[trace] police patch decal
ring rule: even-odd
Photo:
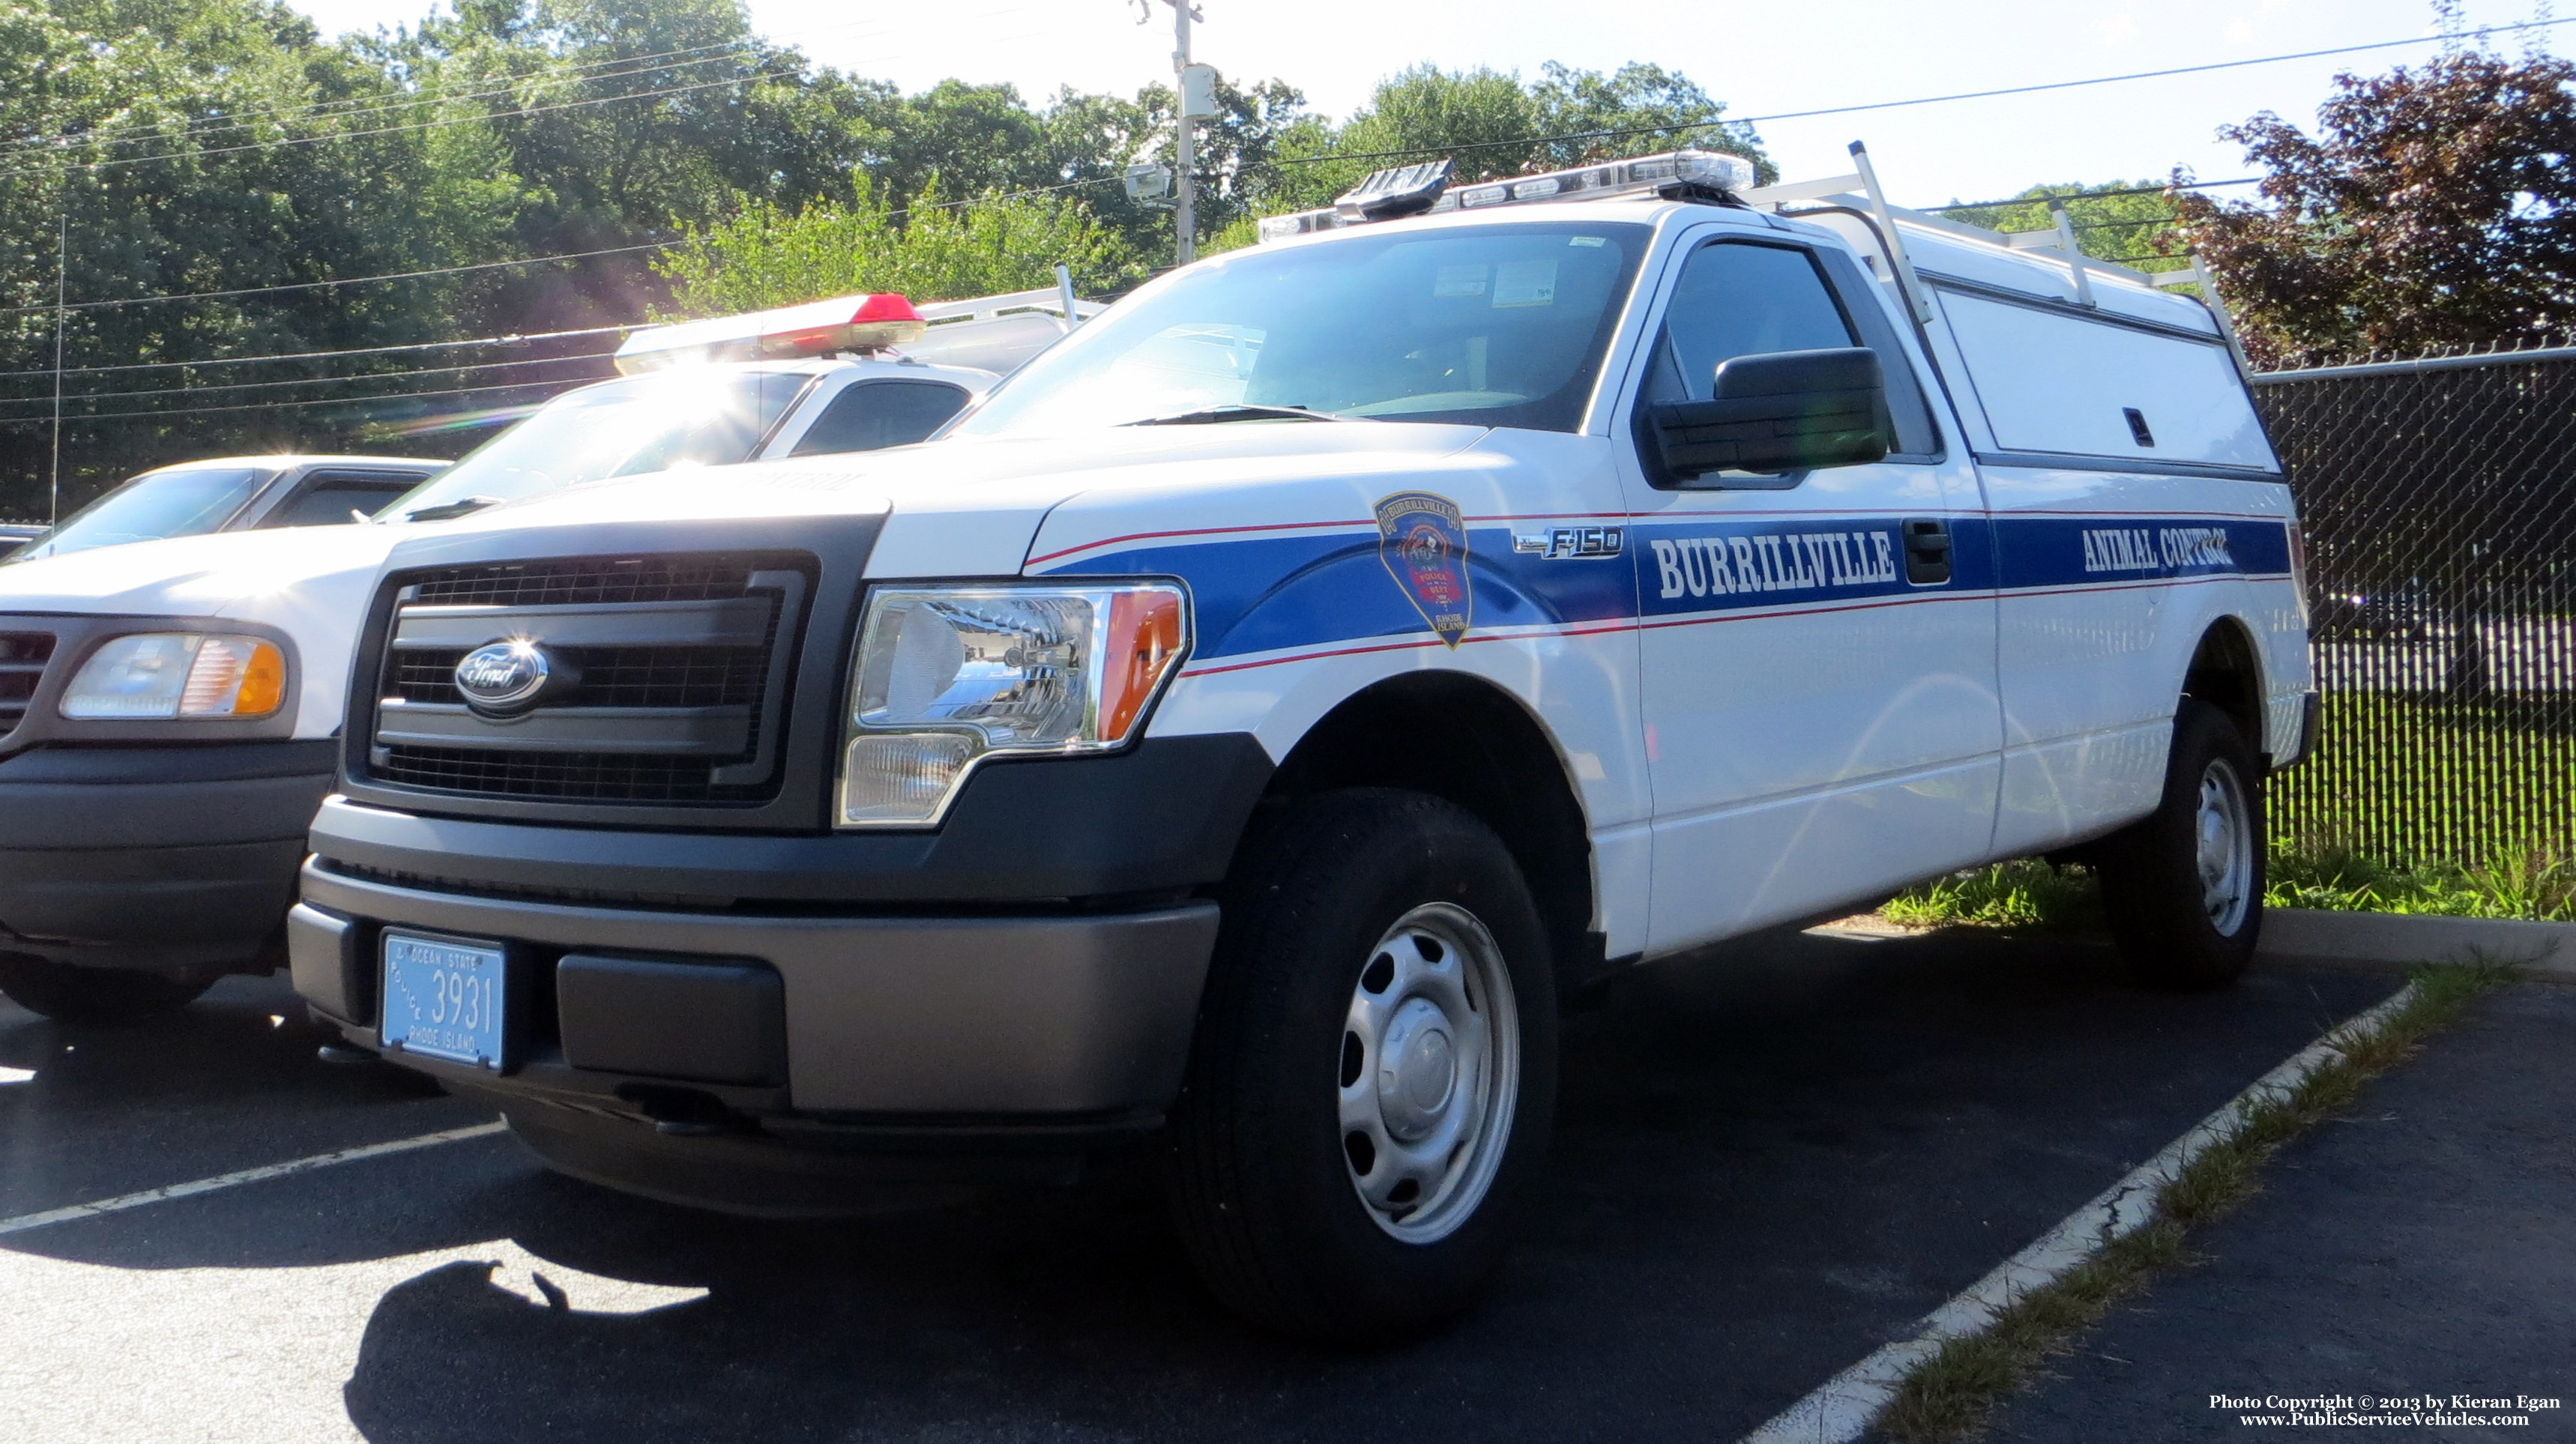
[[[1448,646],[1455,649],[1471,625],[1473,607],[1472,586],[1467,572],[1468,540],[1459,506],[1451,500],[1431,493],[1407,492],[1386,497],[1374,507],[1380,531],[1379,551],[1386,568],[1434,632]]]

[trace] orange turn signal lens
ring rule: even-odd
[[[1101,689],[1097,735],[1102,742],[1123,741],[1168,673],[1180,662],[1184,640],[1183,596],[1175,590],[1156,589],[1117,592],[1111,602],[1108,632],[1100,653]]]
[[[207,636],[196,651],[178,707],[180,717],[252,719],[274,714],[284,702],[286,669],[282,652],[275,644],[257,638],[233,636]]]

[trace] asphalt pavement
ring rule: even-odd
[[[2016,1444],[2326,1437],[2576,1440],[2576,1147],[2576,987],[2533,983],[2481,1000],[2463,1026],[2432,1039],[2416,1060],[2372,1083],[2352,1109],[2293,1143],[2271,1164],[2258,1197],[2194,1238],[2199,1265],[2161,1281],[2054,1362],[2047,1380],[2003,1409],[1991,1437]],[[2446,1423],[2322,1423],[2335,1415],[2411,1420],[2427,1415]]]
[[[1640,970],[1567,1028],[1561,1125],[1546,1188],[1488,1307],[1441,1337],[1371,1356],[1319,1352],[1248,1330],[1214,1307],[1192,1281],[1140,1159],[1108,1159],[1075,1188],[1003,1193],[823,1225],[741,1221],[635,1200],[550,1175],[504,1136],[376,1158],[0,1236],[0,1439],[498,1441],[803,1441],[1727,1439],[1741,1435],[1933,1309],[2324,1030],[2394,990],[2384,975],[2264,971],[2218,996],[2162,996],[2126,986],[2102,947],[1953,935],[1885,942],[1790,934]],[[120,1031],[61,1029],[0,1005],[0,1065],[34,1074],[0,1086],[0,1219],[489,1118],[387,1067],[323,1065],[282,980],[235,979],[174,1019]]]

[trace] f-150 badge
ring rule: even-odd
[[[1446,498],[1427,493],[1400,493],[1381,500],[1374,509],[1380,530],[1380,556],[1388,570],[1434,632],[1450,647],[1456,648],[1471,624],[1473,607],[1472,586],[1467,572],[1468,540],[1459,506]]]

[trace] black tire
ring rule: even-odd
[[[27,1010],[61,1022],[92,1025],[128,1023],[181,1009],[211,987],[221,973],[203,971],[172,975],[133,970],[69,965],[21,954],[0,954],[0,993]]]
[[[1503,1258],[1516,1208],[1540,1169],[1552,1122],[1556,1075],[1556,1009],[1547,936],[1520,870],[1494,833],[1467,811],[1425,794],[1354,788],[1302,800],[1248,839],[1223,893],[1224,919],[1197,1025],[1189,1072],[1168,1132],[1171,1194],[1179,1229],[1206,1285],[1229,1307],[1263,1327],[1344,1347],[1377,1345],[1426,1332],[1474,1305]],[[1376,1108],[1386,1120],[1386,1154],[1346,1144],[1352,1107]],[[1469,988],[1426,1000],[1443,970],[1509,979],[1503,994]],[[1517,1086],[1505,1083],[1503,1033],[1517,1040]],[[1392,1203],[1364,1202],[1361,1190],[1394,1179]],[[1429,1189],[1405,1194],[1407,1167],[1435,1178]],[[1434,1047],[1429,1035],[1444,1026],[1457,1035]],[[1437,938],[1466,939],[1444,956]],[[1423,1105],[1436,1076],[1442,1101]]]
[[[2251,963],[2261,929],[2267,858],[2261,765],[2251,746],[2222,710],[2196,699],[2184,698],[2177,712],[2163,793],[2157,812],[2103,842],[2096,853],[2109,928],[2132,977],[2146,986],[2175,990],[2211,990],[2232,984]],[[2227,865],[2205,876],[2214,859],[2203,856],[2204,787],[2234,790],[2236,823],[2226,834]]]

